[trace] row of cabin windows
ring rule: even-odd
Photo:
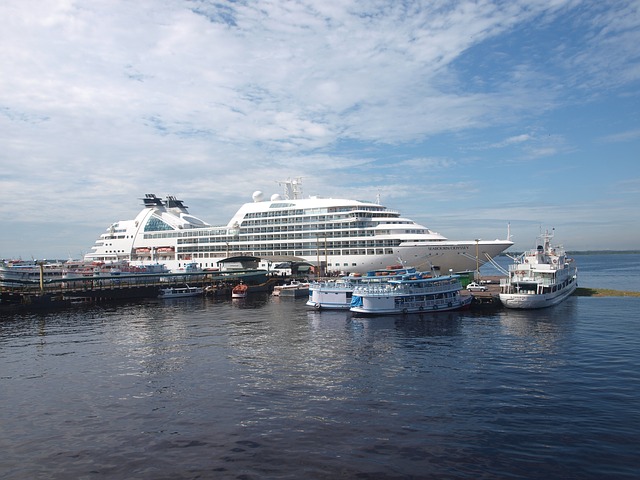
[[[323,257],[330,256],[365,255],[390,255],[394,253],[392,248],[335,249],[319,250],[314,249],[286,250],[261,249],[241,250],[232,247],[228,248],[216,246],[215,248],[202,246],[195,248],[178,247],[178,253],[183,254],[208,253],[216,253],[235,254],[239,253],[248,254],[256,256],[295,256],[300,257],[319,256]]]

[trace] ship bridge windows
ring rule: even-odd
[[[154,216],[150,217],[145,226],[144,229],[145,232],[157,231],[174,230],[174,228],[159,218]]]
[[[317,215],[324,214],[322,215],[329,213],[328,209],[326,208],[310,208],[300,212],[305,215]]]
[[[280,202],[282,203],[273,203],[268,207],[271,208],[285,208],[290,207],[294,205],[293,203],[284,203]]]

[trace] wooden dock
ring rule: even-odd
[[[0,286],[0,313],[4,312],[36,309],[46,310],[82,304],[91,304],[112,301],[151,298],[157,298],[160,288],[189,285],[203,287],[206,295],[222,298],[230,297],[232,288],[241,281],[249,285],[250,292],[271,292],[274,286],[289,281],[289,277],[268,277],[264,271],[237,271],[235,272],[205,272],[170,274],[124,275],[105,277],[90,277],[77,279],[55,280],[47,282],[26,282],[19,286]],[[471,309],[497,309],[503,307],[498,297],[501,277],[483,277],[487,291],[483,292],[469,292],[474,298]]]
[[[501,309],[503,306],[499,299],[500,285],[501,276],[482,276],[483,286],[487,287],[487,291],[482,292],[478,291],[471,292],[463,291],[466,293],[473,295],[473,301],[471,305],[471,309]]]
[[[0,312],[15,310],[34,309],[52,309],[78,304],[97,303],[109,301],[151,298],[157,298],[160,288],[188,285],[202,287],[207,295],[222,297],[230,296],[232,288],[241,281],[249,286],[251,292],[270,291],[274,285],[282,282],[283,278],[268,278],[265,271],[243,270],[244,271],[183,273],[177,274],[149,274],[102,276],[33,282],[22,282],[7,286],[0,286]]]

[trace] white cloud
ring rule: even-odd
[[[600,141],[606,143],[612,143],[627,142],[636,140],[640,138],[640,129],[634,129],[607,135],[600,138]]]
[[[488,146],[488,148],[502,148],[508,146],[521,144],[533,140],[532,135],[528,134],[519,134],[521,135],[512,136],[501,141]]]
[[[212,221],[221,220],[260,185],[291,176],[307,175],[318,193],[355,194],[371,192],[373,184],[400,201],[403,189],[425,185],[454,201],[456,192],[479,192],[483,183],[459,168],[472,162],[456,158],[457,152],[471,147],[460,143],[466,134],[498,127],[473,150],[519,149],[519,160],[563,154],[573,149],[561,132],[542,137],[541,118],[561,106],[635,85],[638,79],[638,10],[633,1],[610,6],[595,2],[556,1],[540,2],[342,0],[283,2],[218,2],[173,0],[132,2],[116,0],[43,2],[28,0],[0,4],[0,139],[0,185],[5,199],[0,214],[5,220],[18,210],[33,222],[49,220],[51,216],[101,225],[113,221],[113,212],[132,212],[134,199],[148,191],[171,193],[181,190],[188,199],[224,198],[202,216]],[[622,125],[620,135],[599,136],[608,141],[637,140],[635,125]],[[567,18],[572,34],[553,31],[554,23]],[[493,163],[478,155],[484,170]]]

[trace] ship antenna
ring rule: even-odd
[[[298,177],[292,181],[292,185],[293,199],[298,199],[302,198],[302,177]]]
[[[298,177],[294,179],[290,178],[284,181],[277,182],[284,187],[284,195],[286,199],[291,200],[298,199],[302,198],[302,177]]]
[[[378,192],[376,196],[376,201],[377,205],[380,205],[381,203],[381,197],[380,190],[378,190]]]

